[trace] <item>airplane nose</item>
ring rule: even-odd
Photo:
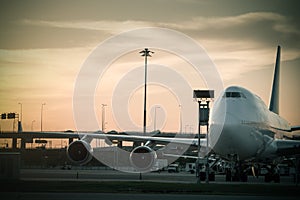
[[[236,125],[241,124],[241,122],[239,118],[236,113],[231,112],[227,110],[226,114],[225,115],[225,119],[224,117],[225,121],[224,119],[225,124],[232,125]]]
[[[243,112],[241,108],[233,102],[228,101],[225,99],[223,99],[220,107],[222,112],[219,112],[214,115],[215,122],[218,122],[216,123],[222,125],[227,124],[235,124],[240,123],[241,116],[240,118],[240,116]]]
[[[238,99],[231,98],[225,100],[225,105],[224,103],[226,110],[225,108],[224,118],[225,124],[241,124],[242,120],[242,119],[247,118],[248,113],[247,112],[245,108],[245,102]]]

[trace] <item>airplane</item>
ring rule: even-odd
[[[73,142],[68,146],[67,151],[68,158],[76,164],[85,164],[91,160],[93,155],[93,149],[90,144],[93,138],[105,139],[110,141],[115,140],[124,141],[143,142],[143,144],[134,148],[130,153],[130,161],[137,171],[142,172],[149,170],[157,158],[157,153],[153,149],[154,144],[167,144],[172,143],[180,145],[188,145],[196,147],[200,144],[202,148],[208,148],[215,154],[228,161],[231,167],[226,172],[226,181],[235,181],[233,180],[247,181],[247,171],[250,167],[253,172],[261,166],[267,167],[268,171],[264,180],[268,182],[272,181],[279,182],[280,178],[279,173],[276,169],[277,164],[286,156],[294,156],[300,154],[300,141],[283,139],[284,134],[300,130],[300,126],[291,126],[286,120],[279,116],[279,81],[280,61],[281,47],[278,45],[269,109],[265,104],[260,97],[246,89],[238,86],[231,86],[225,89],[214,103],[210,116],[209,122],[208,147],[207,144],[207,139],[202,139],[198,145],[198,138],[184,138],[154,137],[141,135],[127,134],[118,134],[114,132],[111,134],[100,132],[96,134],[82,133],[81,139]]]
[[[211,116],[210,136],[214,152],[227,160],[235,161],[235,164],[241,165],[253,162],[266,163],[270,164],[269,172],[264,179],[268,182],[271,180],[278,182],[280,177],[276,170],[276,165],[280,160],[280,156],[286,156],[300,154],[300,141],[288,140],[282,139],[285,134],[294,131],[299,130],[300,126],[291,126],[286,120],[279,116],[279,83],[280,61],[281,47],[278,46],[274,73],[273,82],[269,108],[265,105],[261,98],[246,89],[241,87],[233,86],[226,88],[214,105]],[[234,171],[238,173],[243,173],[239,170],[233,170],[228,172],[227,177]],[[245,179],[245,175],[241,174],[241,179]],[[226,111],[222,113],[220,107]],[[238,176],[235,173],[232,178]],[[217,129],[223,129],[220,131]]]

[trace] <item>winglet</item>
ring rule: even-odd
[[[277,51],[276,61],[275,65],[273,81],[271,97],[270,101],[269,110],[277,114],[279,114],[279,78],[280,66],[281,48],[282,47],[278,46]]]

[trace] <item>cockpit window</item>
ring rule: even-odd
[[[225,95],[224,93],[223,97],[230,98],[246,98],[244,94],[240,92],[225,92]]]

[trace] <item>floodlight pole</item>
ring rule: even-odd
[[[197,168],[198,176],[197,183],[200,184],[201,182],[200,173],[199,164],[201,153],[200,154],[201,144],[200,142],[201,132],[200,115],[201,103],[201,102],[202,101],[198,100],[198,116],[199,114],[198,119],[198,153],[197,166],[196,170]]]
[[[41,106],[41,133],[43,130],[43,106],[47,104],[46,103],[42,103]]]
[[[138,53],[142,54],[140,55],[144,57],[145,57],[145,76],[144,93],[144,106],[143,123],[143,133],[145,136],[146,132],[146,113],[147,115],[146,108],[147,92],[147,57],[149,56],[151,57],[150,53],[153,54],[154,52],[148,50],[150,49],[146,48],[142,51]]]
[[[150,52],[151,54],[155,53],[153,51],[149,51],[148,47],[147,49],[146,47],[145,49],[139,52],[141,56],[145,57],[145,76],[144,93],[144,104],[143,121],[143,135],[147,134],[146,133],[146,106],[147,88],[147,57],[150,56],[151,58]],[[140,176],[139,179],[142,180],[142,175],[140,172]]]
[[[206,137],[207,155],[206,170],[206,183],[209,183],[209,155],[208,157],[209,149],[209,137],[208,133],[209,129],[209,125],[207,122],[206,129],[207,127]],[[206,101],[206,105],[209,110],[209,101]]]
[[[209,140],[208,134],[209,128],[209,101],[213,99],[214,97],[214,91],[212,90],[194,90],[194,98],[196,98],[198,103],[198,111],[199,115],[198,116],[198,153],[197,166],[198,178],[197,182],[199,183],[201,182],[199,165],[200,157],[200,152],[201,148],[200,143],[201,130],[201,126],[204,125],[207,127],[207,131],[206,140],[207,151],[209,150],[209,144],[208,140]],[[206,183],[209,183],[209,162],[208,153],[210,152],[207,152],[206,168]]]

